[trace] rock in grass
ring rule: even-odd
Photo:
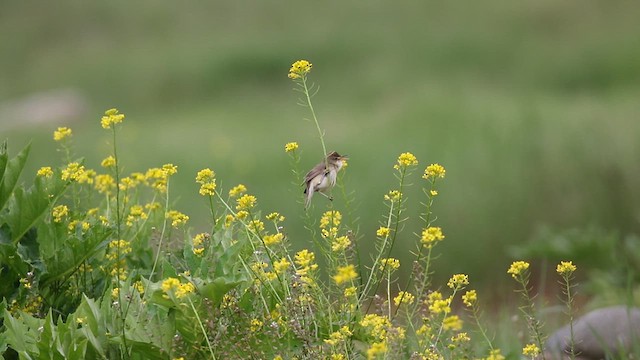
[[[584,360],[609,359],[628,359],[629,354],[640,354],[640,309],[626,306],[613,306],[592,311],[575,320],[573,325],[574,339],[574,351],[577,356],[576,359]],[[546,359],[568,359],[570,350],[570,326],[566,325],[550,336],[545,345],[545,351]]]

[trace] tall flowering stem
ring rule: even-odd
[[[530,335],[535,345],[539,348],[544,348],[542,329],[543,324],[536,318],[535,308],[533,299],[529,294],[529,280],[530,274],[529,269],[530,263],[523,261],[514,261],[511,265],[507,272],[517,282],[521,285],[521,289],[516,290],[521,296],[523,304],[520,308],[526,319]],[[543,352],[542,359],[547,360]]]
[[[563,280],[559,281],[563,288],[563,292],[565,296],[563,300],[567,308],[567,315],[569,316],[570,336],[570,344],[569,354],[571,359],[575,359],[576,355],[575,350],[575,344],[573,322],[574,319],[573,312],[574,294],[571,289],[575,286],[571,282],[573,279],[573,274],[577,268],[571,261],[562,261],[557,266],[556,270]]]
[[[423,191],[427,196],[427,201],[425,204],[425,210],[421,218],[424,222],[425,226],[418,244],[418,248],[415,254],[415,264],[420,264],[424,262],[422,273],[423,279],[416,286],[416,295],[419,300],[424,296],[425,289],[429,286],[429,274],[433,247],[439,242],[445,238],[440,228],[430,227],[433,221],[432,216],[432,208],[435,198],[438,194],[436,187],[437,180],[445,178],[446,170],[442,165],[436,164],[430,164],[425,170],[422,178],[428,181],[430,185],[428,190],[423,187]],[[410,289],[417,273],[413,270],[406,285],[406,292]],[[426,247],[427,253],[423,260],[423,252]],[[413,312],[417,311],[418,305],[413,307]]]
[[[311,100],[312,95],[310,90],[313,90],[313,85],[309,85],[308,80],[308,75],[312,68],[312,64],[306,60],[299,60],[293,63],[289,71],[288,77],[293,80],[300,88],[296,89],[304,94],[304,100],[300,102],[300,105],[308,107],[310,111],[318,133],[323,150],[323,156],[325,159],[326,166],[328,169],[328,160],[326,159],[327,153],[324,137],[324,133],[321,129]]]
[[[376,294],[384,277],[382,276],[376,277],[376,270],[383,256],[389,258],[397,237],[400,227],[400,223],[407,219],[402,219],[402,214],[404,209],[403,205],[405,200],[404,195],[405,179],[418,164],[418,159],[411,153],[407,152],[399,155],[394,168],[397,172],[396,177],[399,181],[399,189],[391,192],[384,198],[390,202],[390,204],[385,226],[380,228],[377,233],[378,238],[383,241],[375,243],[378,251],[368,278],[361,295],[360,302],[367,294],[372,280],[376,281],[373,290],[373,294]],[[387,262],[381,265],[380,273],[383,274],[386,272]],[[370,302],[366,312],[368,311],[373,302]]]

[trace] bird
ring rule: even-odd
[[[312,168],[305,176],[304,185],[305,187],[304,194],[306,194],[305,201],[305,208],[308,208],[311,200],[315,192],[319,192],[330,200],[332,200],[331,196],[325,193],[335,186],[338,173],[344,165],[348,157],[341,155],[334,151],[329,153],[324,160]]]

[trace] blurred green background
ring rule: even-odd
[[[362,244],[371,243],[384,210],[382,195],[396,186],[392,167],[400,152],[413,152],[421,162],[413,178],[407,224],[394,254],[405,261],[420,228],[421,172],[429,163],[440,162],[447,170],[434,210],[447,236],[435,268],[441,279],[460,272],[471,274],[471,281],[493,286],[508,282],[509,247],[531,240],[541,226],[561,229],[594,226],[635,234],[640,226],[640,166],[640,1],[525,0],[521,1],[296,2],[235,0],[190,3],[148,1],[62,2],[2,1],[0,9],[0,138],[8,138],[12,155],[30,141],[34,142],[26,182],[40,166],[61,164],[51,135],[57,126],[72,126],[76,154],[85,157],[87,166],[96,169],[109,152],[109,134],[98,126],[102,111],[115,106],[127,115],[118,141],[126,173],[174,162],[180,169],[171,186],[178,208],[190,216],[194,231],[207,230],[207,204],[197,195],[196,172],[206,166],[214,169],[224,190],[243,182],[257,198],[264,213],[278,210],[287,217],[288,232],[298,248],[312,243],[303,228],[298,186],[292,185],[289,160],[283,149],[285,142],[298,141],[303,151],[301,166],[305,171],[321,159],[322,149],[306,108],[296,105],[298,95],[286,75],[292,61],[308,58],[314,65],[311,78],[321,89],[313,101],[330,148],[352,157],[343,182],[348,191],[354,191]],[[317,216],[327,207],[326,198],[317,197],[312,215]],[[334,207],[342,211],[345,202],[338,195]]]

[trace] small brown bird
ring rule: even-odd
[[[304,192],[306,195],[305,204],[305,208],[308,208],[312,197],[315,192],[319,192],[323,195],[332,200],[331,196],[325,193],[336,185],[337,174],[343,166],[348,157],[340,155],[334,151],[327,155],[326,160],[324,160],[309,171],[305,177],[305,188]]]

